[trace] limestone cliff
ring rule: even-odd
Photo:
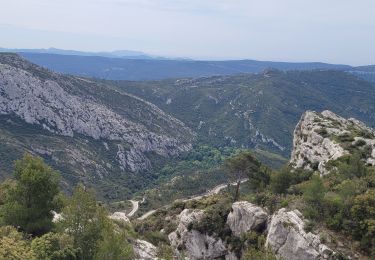
[[[0,115],[1,125],[0,134],[5,144],[12,146],[19,143],[20,152],[28,151],[52,160],[57,166],[68,165],[61,171],[68,172],[67,168],[72,169],[76,176],[83,173],[102,178],[112,172],[137,172],[149,170],[153,163],[149,155],[163,157],[175,156],[182,152],[190,149],[196,135],[180,121],[164,112],[154,105],[137,97],[104,84],[85,79],[54,73],[30,63],[14,54],[0,54]],[[33,142],[36,133],[44,136],[43,141]],[[21,132],[23,128],[28,128],[27,132]],[[2,131],[9,136],[3,138]],[[17,129],[18,121],[23,123]],[[62,141],[57,144],[57,139]],[[19,132],[24,135],[20,137]]]
[[[322,175],[328,172],[325,166],[328,161],[337,159],[342,156],[351,153],[356,149],[365,152],[366,158],[366,162],[371,165],[375,165],[375,134],[374,130],[368,127],[361,122],[353,118],[347,119],[341,117],[327,110],[321,113],[310,111],[305,112],[302,116],[294,131],[293,148],[290,163],[297,168],[303,168],[309,170],[319,170]]]

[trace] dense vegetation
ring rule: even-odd
[[[140,196],[144,196],[148,200],[141,204],[139,214],[150,209],[155,209],[173,202],[175,200],[189,197],[195,195],[205,193],[208,189],[220,184],[227,182],[228,177],[220,167],[226,159],[240,152],[241,149],[225,147],[223,148],[215,148],[203,145],[195,147],[189,152],[182,155],[174,161],[168,163],[156,172],[157,179],[152,187],[144,192],[140,192]]]
[[[224,193],[199,200],[175,202],[169,209],[163,209],[145,221],[136,224],[136,230],[146,236],[155,235],[162,229],[170,231],[176,228],[168,216],[177,214],[186,208],[197,208],[204,209],[206,213],[204,219],[195,223],[190,227],[204,233],[213,234],[220,237],[236,252],[245,252],[255,257],[250,259],[265,259],[270,256],[268,252],[264,250],[264,236],[260,233],[254,232],[248,233],[240,238],[234,237],[225,223],[232,203],[239,195],[239,200],[246,200],[266,208],[272,213],[283,207],[301,210],[306,218],[310,219],[305,228],[309,231],[320,231],[322,240],[327,243],[337,241],[342,236],[346,237],[345,243],[351,244],[351,248],[340,248],[349,254],[351,250],[358,250],[368,255],[375,256],[375,235],[374,231],[375,215],[375,168],[366,166],[359,155],[347,155],[337,160],[332,162],[332,172],[325,176],[321,176],[317,173],[298,169],[292,169],[286,166],[276,172],[260,164],[249,153],[241,153],[227,160],[232,166],[231,173],[238,179],[238,171],[243,176],[249,177],[249,181],[241,186],[243,191],[238,195],[236,188],[227,188]],[[250,159],[244,163],[245,158]],[[234,165],[237,161],[238,165]]]
[[[143,197],[147,198],[140,206],[139,214],[143,213],[148,210],[161,207],[171,203],[177,199],[187,198],[199,194],[203,194],[214,187],[218,185],[232,181],[238,181],[230,175],[226,174],[227,170],[222,167],[226,159],[244,151],[243,149],[232,147],[225,147],[217,148],[205,145],[197,145],[190,151],[167,163],[162,167],[153,173],[154,183],[147,189],[141,190],[135,195],[141,198]],[[255,150],[253,153],[257,159],[268,162],[276,168],[285,160],[277,155],[260,150]]]
[[[269,210],[274,211],[278,208],[288,206],[292,208],[298,208],[303,211],[304,216],[312,220],[306,228],[311,229],[322,227],[347,235],[358,241],[357,250],[362,250],[368,254],[374,255],[375,241],[374,225],[375,217],[375,203],[374,199],[375,185],[375,168],[366,166],[359,155],[353,154],[344,156],[335,161],[329,162],[332,166],[331,172],[323,177],[316,173],[292,169],[286,167],[271,175],[269,186],[264,190],[248,196],[249,200],[260,205],[266,206]]]
[[[353,117],[364,122],[369,126],[374,126],[375,112],[372,98],[375,94],[374,84],[360,79],[350,74],[338,71],[291,71],[285,72],[274,70],[268,70],[258,74],[244,74],[229,76],[216,76],[204,78],[152,81],[143,82],[111,81],[106,82],[151,102],[170,114],[179,119],[192,129],[198,133],[198,142],[216,147],[230,146],[260,149],[273,152],[288,157],[291,151],[293,130],[301,115],[307,110],[323,111],[327,109],[346,117]]]
[[[265,238],[261,230],[247,233],[239,237],[234,237],[225,223],[233,201],[238,200],[247,200],[268,209],[271,214],[282,207],[299,208],[310,221],[306,227],[306,231],[317,230],[323,235],[320,239],[332,241],[345,234],[349,241],[358,241],[353,243],[354,249],[374,257],[375,189],[375,169],[365,165],[360,154],[346,155],[329,163],[331,171],[328,175],[320,176],[316,173],[302,170],[292,169],[286,166],[276,171],[264,166],[251,153],[232,150],[212,150],[207,147],[201,147],[192,153],[186,156],[185,160],[174,166],[181,170],[190,166],[193,159],[199,169],[224,166],[229,179],[249,178],[248,182],[242,184],[240,193],[235,187],[227,187],[223,193],[204,198],[200,200],[178,201],[167,208],[162,209],[144,221],[135,221],[134,230],[122,222],[114,222],[110,220],[105,206],[98,204],[92,191],[80,185],[75,188],[72,196],[66,198],[58,189],[58,173],[48,166],[41,159],[26,154],[23,159],[15,162],[14,178],[4,181],[0,187],[0,258],[17,259],[131,259],[133,252],[129,243],[138,236],[142,237],[158,246],[159,255],[171,260],[172,253],[167,236],[177,227],[173,217],[186,208],[204,209],[206,213],[202,220],[194,223],[189,227],[208,234],[218,236],[226,242],[232,251],[245,254],[253,259],[273,259],[273,255],[264,248]],[[61,211],[63,216],[57,223],[53,222],[52,210]],[[161,174],[171,170],[170,164],[159,173],[166,178],[171,173]]]
[[[14,179],[3,182],[0,187],[0,259],[91,259],[132,259],[133,252],[129,242],[131,231],[126,225],[118,225],[109,219],[105,207],[99,205],[95,199],[93,192],[81,186],[76,187],[72,196],[68,198],[60,193],[58,185],[58,173],[44,163],[41,158],[36,157],[26,154],[23,159],[15,162]],[[53,223],[53,212],[62,210],[62,216],[57,223]]]

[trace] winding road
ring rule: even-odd
[[[228,186],[228,183],[224,183],[226,184],[221,184],[208,191],[203,194],[199,195],[186,199],[182,199],[183,202],[185,202],[193,200],[201,199],[204,197],[213,195],[217,194],[222,190]],[[137,219],[139,220],[143,220],[147,218],[153,214],[158,210],[164,208],[165,208],[169,205],[167,205],[160,208],[151,210],[147,212]],[[128,216],[132,216],[135,214],[139,207],[139,201],[133,201],[131,200],[133,207],[132,211],[128,214]],[[248,179],[242,179],[241,181],[241,185],[242,184],[248,181]],[[237,182],[234,182],[229,184],[232,186],[233,186],[237,184]],[[143,202],[145,199],[146,198],[143,198]],[[132,215],[129,214],[133,213],[132,214]]]
[[[132,209],[127,215],[127,217],[131,217],[138,211],[139,207],[139,201],[132,200],[128,200],[132,203]]]

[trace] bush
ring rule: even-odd
[[[64,217],[60,224],[61,232],[65,232],[73,238],[73,243],[75,248],[80,248],[82,251],[82,257],[85,259],[92,259],[97,250],[99,241],[103,238],[103,231],[113,229],[112,223],[107,216],[108,215],[104,208],[98,205],[93,194],[93,192],[84,190],[86,189],[79,185],[75,190],[72,197],[67,202],[67,204],[62,213]]]
[[[134,255],[133,248],[127,240],[127,233],[122,231],[118,232],[114,232],[114,230],[110,228],[111,229],[106,229],[102,231],[102,238],[98,241],[98,245],[94,257],[95,260],[100,260],[104,259],[106,260],[129,259],[134,259]]]
[[[6,225],[19,226],[23,231],[37,235],[43,234],[51,230],[53,224],[51,210],[58,210],[61,204],[57,199],[59,191],[58,182],[59,184],[59,176],[54,170],[45,164],[41,158],[25,154],[22,160],[16,161],[14,173],[15,179],[15,184],[10,186],[5,199],[5,203],[1,206],[0,211],[3,221]]]
[[[8,226],[0,227],[0,259],[36,259],[31,249],[29,240],[22,233],[17,231],[14,227]]]
[[[323,200],[325,192],[325,188],[323,184],[323,182],[320,176],[318,175],[314,175],[310,181],[308,182],[304,188],[303,198],[309,205],[314,207],[317,208],[320,206]]]
[[[35,255],[37,259],[44,260],[62,260],[79,259],[80,250],[73,247],[73,239],[69,236],[65,234],[49,233],[33,240],[31,244],[31,248]]]
[[[247,249],[246,249],[243,256],[243,259],[250,260],[275,260],[277,259],[275,255],[271,252],[266,250],[261,250],[251,247]]]
[[[281,194],[282,193],[286,193],[292,182],[292,178],[293,178],[292,174],[289,168],[288,167],[284,167],[279,171],[272,174],[271,177],[270,186],[271,184],[271,190],[275,193]]]
[[[356,224],[355,228],[352,231],[354,236],[361,241],[361,246],[364,251],[370,252],[370,248],[375,248],[375,189],[369,189],[366,193],[356,196],[353,201],[353,205],[350,210],[351,216],[353,220]]]
[[[231,209],[231,205],[225,202],[221,202],[210,207],[205,213],[203,218],[198,222],[193,222],[191,228],[200,231],[201,233],[210,235],[215,234],[224,239],[231,234],[230,228],[226,225],[227,217]]]

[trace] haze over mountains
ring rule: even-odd
[[[96,52],[84,52],[51,48],[49,49],[0,49],[0,51],[5,51],[16,52],[34,63],[54,71],[80,76],[91,77],[114,80],[155,80],[168,78],[199,77],[218,75],[232,75],[240,73],[258,73],[270,68],[273,68],[285,71],[290,70],[310,70],[321,69],[325,70],[330,69],[348,71],[369,80],[375,81],[375,71],[373,66],[365,66],[355,67],[347,65],[320,63],[322,62],[280,62],[249,60],[228,60],[220,61],[194,60],[153,56],[142,52],[132,51]]]
[[[108,52],[90,52],[86,51],[68,50],[53,48],[52,47],[47,49],[18,49],[4,48],[0,48],[0,52],[26,53],[50,54],[66,55],[87,56],[93,56],[113,58],[136,59],[151,59],[155,58],[162,59],[164,58],[150,55],[140,51],[124,50],[119,50]]]

